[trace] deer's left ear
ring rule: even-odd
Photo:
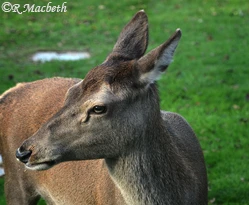
[[[175,33],[169,38],[169,40],[155,49],[151,51],[147,54],[138,60],[138,62],[140,69],[140,82],[148,84],[152,83],[159,78],[161,74],[165,71],[171,62],[176,48],[181,37],[181,30],[177,29]]]
[[[118,39],[114,47],[112,52],[108,57],[108,58],[112,58],[113,56],[117,56],[131,60],[135,59],[139,59],[142,55],[143,56],[146,50],[148,42],[148,19],[146,13],[142,10],[138,12],[137,12],[130,22],[125,26],[120,34]]]

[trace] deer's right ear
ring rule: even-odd
[[[108,59],[113,58],[111,57],[117,56],[129,60],[138,59],[142,56],[143,56],[147,48],[148,42],[148,19],[146,13],[142,10],[138,12],[137,12],[130,22],[124,27],[113,49],[113,51],[108,57]]]
[[[152,83],[157,80],[160,76],[167,68],[171,62],[173,58],[174,52],[176,48],[181,37],[181,30],[177,29],[175,33],[170,37],[168,41],[151,51],[147,54],[138,60],[139,68],[140,66],[140,82],[144,84],[148,84]]]

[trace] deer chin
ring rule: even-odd
[[[38,171],[47,170],[51,168],[57,164],[58,163],[54,160],[50,160],[52,161],[47,161],[36,163],[37,162],[30,163],[32,162],[28,162],[25,164],[26,168],[30,170],[34,170]]]

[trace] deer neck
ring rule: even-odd
[[[159,124],[158,130],[149,128],[144,131],[142,139],[135,146],[127,155],[114,159],[106,159],[106,163],[110,174],[113,180],[120,190],[128,205],[144,205],[167,204],[181,204],[179,200],[183,197],[179,193],[179,188],[177,184],[179,181],[179,170],[182,165],[176,157],[174,157],[176,153],[172,147],[172,143],[165,129]],[[183,172],[181,176],[185,176]]]

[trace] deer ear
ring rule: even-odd
[[[147,48],[148,42],[148,19],[146,13],[142,10],[138,12],[137,12],[133,18],[131,20],[123,29],[113,49],[113,52],[109,55],[108,59],[114,56],[124,57],[123,58],[131,60],[135,59],[139,59],[142,55],[143,56]]]
[[[138,60],[138,62],[140,70],[140,82],[145,83],[147,84],[152,83],[159,78],[161,74],[165,71],[171,62],[172,61],[174,52],[176,48],[181,37],[181,30],[177,29],[175,33],[163,44],[151,51],[147,54]]]

